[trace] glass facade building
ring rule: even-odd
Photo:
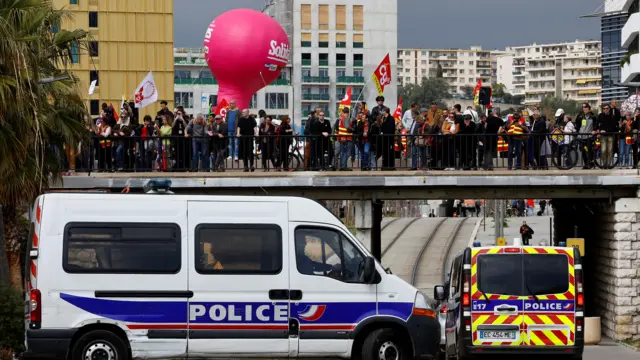
[[[628,19],[628,14],[620,12],[603,15],[601,19],[602,51],[602,102],[607,103],[613,100],[625,100],[628,96],[628,87],[621,85],[621,59],[626,55],[627,50],[621,47],[621,31]]]

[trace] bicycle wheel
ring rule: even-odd
[[[563,170],[567,170],[571,169],[577,165],[578,161],[578,152],[574,147],[569,144],[563,144],[558,147],[556,151],[552,157],[552,161],[553,165],[559,169]]]
[[[594,162],[597,167],[601,169],[611,169],[615,168],[618,164],[619,160],[620,160],[618,155],[617,153],[613,153],[611,162],[607,165],[603,164],[603,162],[601,158],[601,149],[597,149],[599,150],[595,151]]]
[[[300,170],[301,164],[300,158],[294,153],[290,153],[289,156],[288,162],[289,168],[295,171],[296,171]]]

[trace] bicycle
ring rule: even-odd
[[[301,148],[304,149],[304,143],[300,140],[300,136],[296,134],[293,138],[292,144],[289,149],[288,158],[288,163],[286,167],[284,164],[280,164],[281,167],[290,169],[294,171],[299,171],[304,165],[304,157],[300,150]],[[274,155],[276,159],[280,159],[279,147],[275,148]]]
[[[568,143],[563,143],[558,145],[553,155],[552,159],[553,165],[557,167],[558,169],[567,170],[571,169],[577,165],[579,157],[579,151],[583,150],[589,152],[592,156],[592,161],[593,165],[601,169],[610,169],[615,168],[620,160],[620,156],[617,154],[613,154],[611,164],[605,166],[601,162],[601,151],[599,143],[599,135],[596,134],[592,136],[590,149],[588,147],[589,142],[585,139],[579,137],[582,135],[573,135],[574,139]]]

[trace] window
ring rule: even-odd
[[[302,77],[310,77],[311,75],[311,69],[302,69],[301,71],[302,73]]]
[[[474,82],[474,79],[472,78],[467,79],[470,80],[467,82],[472,83]]]
[[[336,10],[336,30],[346,30],[347,26],[346,15],[346,6],[344,5],[336,5],[335,12]]]
[[[208,225],[199,225],[196,229],[196,245],[195,254],[196,272],[203,274],[223,274],[227,273],[244,274],[278,274],[282,268],[282,242],[281,229],[274,225],[264,225],[242,224],[224,225],[220,224]]]
[[[345,33],[337,33],[336,36],[336,48],[346,48],[347,39]]]
[[[534,255],[528,254],[502,254],[498,255],[487,255],[478,257],[478,288],[483,292],[493,294],[522,296],[534,294],[539,295],[545,295],[563,293],[567,291],[569,286],[568,256],[561,254],[538,254]]]
[[[329,77],[328,69],[319,69],[319,76],[322,77]]]
[[[336,71],[336,77],[342,77],[346,76],[346,69],[342,68],[337,68]]]
[[[427,63],[427,60],[421,60],[421,64],[424,65],[428,64]]]
[[[311,4],[302,4],[301,7],[301,28],[305,30],[311,30],[312,28]]]
[[[91,71],[90,72],[90,82],[96,81],[96,86],[99,86],[99,71],[93,70]]]
[[[422,51],[422,56],[426,56],[427,54],[427,52],[426,51]]]
[[[320,30],[328,30],[329,28],[329,6],[327,5],[318,5],[318,25]]]
[[[217,99],[218,101],[218,96],[216,95],[210,95],[209,98],[209,104],[215,105],[218,103]]]
[[[97,28],[98,26],[98,12],[89,12],[89,27],[92,28]]]
[[[464,65],[464,61],[459,61],[459,65]]]
[[[99,100],[97,100],[93,99],[95,100],[90,100],[90,114],[93,115],[99,115],[100,113],[100,105]]]
[[[353,8],[353,30],[358,31],[362,31],[364,27],[363,25],[364,19],[364,9],[363,5],[354,5]]]
[[[182,106],[185,108],[193,108],[193,92],[174,92],[174,96],[175,106]]]
[[[353,34],[353,43],[354,41],[353,47],[356,48],[363,48],[364,39],[364,35],[362,34]],[[408,51],[407,53],[409,53]]]
[[[465,70],[464,69],[460,69],[459,72],[460,74],[464,74],[465,72]]]
[[[213,75],[211,71],[209,70],[201,70],[199,73],[199,78],[206,78],[208,79],[213,78]]]
[[[93,41],[89,42],[89,56],[94,57],[98,57],[99,55],[99,43],[96,41]]]
[[[288,93],[265,93],[265,107],[268,109],[288,109]]]
[[[191,77],[190,71],[180,70],[174,70],[174,78],[185,79],[187,79]]]
[[[70,0],[70,4],[73,5],[77,5],[79,4],[79,0]]]
[[[65,228],[63,249],[63,268],[68,273],[123,273],[134,274],[139,273],[170,274],[179,272],[181,267],[181,241],[180,228],[175,224],[150,223],[144,224],[129,223],[125,224],[109,223],[70,223]]]
[[[252,97],[249,108],[252,109],[256,109],[257,107],[257,93],[252,96]]]
[[[469,65],[473,66],[474,64],[474,62],[473,61],[469,61]]]
[[[298,227],[295,232],[295,247],[297,268],[300,273],[304,275],[326,276],[340,281],[354,283],[362,283],[365,258],[359,250],[342,234],[336,231],[328,229],[316,228]]]
[[[405,55],[407,55],[407,56],[411,54],[411,52],[409,51],[405,51]]]
[[[302,33],[301,36],[301,47],[311,47],[312,45],[312,34],[310,33]]]
[[[319,36],[319,47],[324,48],[328,48],[329,46],[329,34],[327,33],[320,33]]]
[[[355,70],[353,71],[354,77],[363,77],[363,71],[361,70]]]
[[[74,65],[75,64],[79,63],[79,46],[78,42],[75,42],[75,41],[71,43],[71,61]]]

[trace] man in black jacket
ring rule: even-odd
[[[606,168],[611,168],[612,162],[613,161],[614,145],[616,134],[619,130],[618,122],[611,111],[611,107],[608,103],[603,106],[603,112],[598,115],[595,128],[596,132],[600,133],[601,151],[601,167]]]
[[[531,133],[533,137],[533,147],[534,165],[534,169],[544,169],[548,167],[546,160],[546,156],[541,156],[541,147],[544,143],[546,137],[547,129],[546,122],[540,115],[540,110],[536,109],[533,114],[531,128]]]
[[[313,123],[311,127],[311,134],[313,138],[311,149],[311,156],[315,158],[314,169],[315,171],[319,170],[318,166],[326,170],[326,167],[330,164],[329,159],[329,154],[331,150],[330,143],[330,136],[332,132],[330,121],[325,118],[325,113],[321,110],[318,114],[318,120]]]
[[[497,112],[492,111],[489,115],[486,121],[486,125],[484,127],[484,170],[493,170],[493,157],[496,153],[498,136],[497,135],[500,129],[504,126],[504,122],[501,118],[497,116]]]
[[[385,108],[384,102],[385,100],[384,96],[379,96],[377,97],[376,98],[377,106],[374,107],[371,111],[371,121],[373,122],[383,113],[383,109]]]

